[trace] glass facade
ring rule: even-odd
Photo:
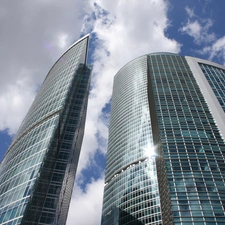
[[[153,224],[196,225],[223,225],[225,220],[225,141],[214,119],[218,116],[212,113],[203,94],[190,65],[185,58],[175,54],[165,53],[144,55],[132,61],[123,67],[115,76],[112,103],[108,150],[106,176],[106,183],[104,193],[102,224]],[[225,93],[223,86],[225,80],[222,68],[212,68],[209,61],[208,64],[198,64],[202,70],[220,103]],[[143,123],[147,132],[143,136],[142,123],[142,118],[146,118]],[[131,178],[135,181],[136,189],[132,188]],[[139,141],[140,137],[144,146],[135,144]],[[136,190],[141,198],[135,196]],[[140,175],[140,168],[145,168]],[[212,71],[217,71],[215,75]],[[155,184],[153,189],[152,184]]]
[[[135,224],[139,225],[144,224],[162,224],[160,202],[158,186],[158,182],[156,174],[156,167],[155,154],[152,140],[152,136],[150,116],[148,102],[147,73],[147,66],[146,55],[129,63],[119,71],[115,77],[114,82],[111,110],[111,116],[108,148],[105,192],[104,197],[102,223],[103,225],[116,224]]]
[[[225,113],[225,84],[224,80],[225,74],[225,69],[218,68],[214,66],[201,63],[199,63],[200,67],[202,70],[213,91],[219,102],[221,106]]]
[[[91,67],[86,65],[87,50],[89,37],[88,35],[78,41],[66,51],[54,65],[51,69],[46,78],[7,152],[1,164],[0,171],[0,224],[8,225],[21,224],[65,224],[70,200],[84,131],[88,94],[90,82]]]

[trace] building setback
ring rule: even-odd
[[[50,70],[18,131],[11,145],[6,153],[0,166],[0,224],[5,225],[9,225],[19,224],[23,225],[42,224],[65,224],[72,192],[75,175],[83,137],[90,81],[91,67],[86,65],[89,36],[85,36],[72,45],[58,60]]]
[[[115,75],[113,89],[106,172],[102,217],[102,225],[140,225],[144,224],[173,225],[223,225],[225,220],[225,113],[225,67],[208,61],[190,57],[184,57],[170,53],[156,53],[139,57],[128,63]]]

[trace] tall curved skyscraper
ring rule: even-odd
[[[9,225],[21,224],[25,225],[38,224],[57,224],[62,225],[66,223],[67,215],[79,156],[83,137],[90,81],[91,67],[86,65],[89,36],[85,36],[72,45],[58,60],[50,70],[45,80],[19,129],[0,166],[0,224]]]
[[[225,220],[225,141],[225,67],[208,61],[190,57],[184,57],[170,53],[156,53],[139,57],[128,63],[115,75],[112,99],[105,183],[102,218],[102,225],[157,225],[223,225]]]

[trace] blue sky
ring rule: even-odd
[[[100,223],[104,179],[105,157],[107,145],[109,114],[113,77],[120,68],[134,58],[144,54],[158,51],[163,52],[167,51],[211,60],[225,65],[225,0],[133,0],[128,1],[120,0],[64,0],[23,0],[19,1],[7,0],[0,0],[0,26],[1,30],[0,39],[0,66],[1,70],[0,77],[0,162],[4,154],[36,94],[48,71],[60,55],[75,41],[82,35],[91,32],[91,38],[89,62],[94,65],[87,117],[85,135],[72,199],[67,224],[72,225],[75,220],[78,225],[96,225]]]

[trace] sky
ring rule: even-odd
[[[136,57],[153,52],[170,52],[197,57],[213,61],[225,65],[225,0],[219,0],[95,0],[31,0],[0,0],[0,7],[0,136],[0,162],[2,158],[44,79],[53,64],[71,44],[87,33],[91,33],[90,49],[88,63],[93,65],[92,79],[88,107],[85,133],[68,217],[67,225],[77,224],[82,225],[100,225],[104,180],[105,160],[107,148],[108,129],[110,114],[110,102],[114,75],[125,64]]]

